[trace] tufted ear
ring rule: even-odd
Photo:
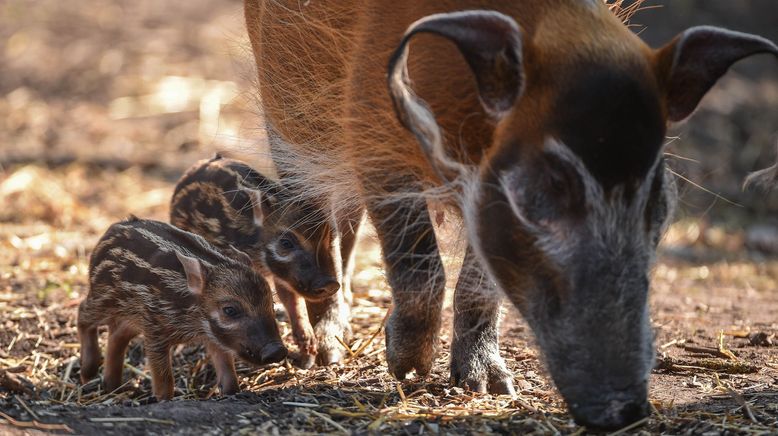
[[[522,45],[519,27],[513,19],[495,11],[474,10],[430,15],[415,22],[409,27],[391,58],[388,67],[388,85],[396,113],[401,123],[417,137],[429,161],[445,180],[454,177],[464,168],[445,154],[439,128],[432,113],[425,102],[415,96],[410,86],[407,67],[408,45],[413,36],[419,33],[430,33],[446,38],[455,44],[464,57],[476,79],[480,101],[487,112],[496,117],[501,117],[510,110],[523,89]],[[427,62],[436,62],[434,58]]]
[[[253,263],[251,257],[245,252],[235,247],[234,245],[230,244],[229,247],[230,252],[228,254],[229,257],[247,266],[252,267]]]
[[[243,186],[239,188],[248,195],[251,203],[255,223],[258,227],[262,226],[266,218],[272,211],[274,207],[275,201],[274,197],[257,189],[253,189],[248,187]]]
[[[778,56],[778,47],[767,39],[757,36],[709,26],[700,26],[686,30],[667,45],[657,52],[657,65],[660,82],[663,86],[667,105],[669,120],[675,122],[683,120],[691,115],[703,97],[734,63],[746,57],[761,53],[771,53]]]
[[[176,251],[176,256],[184,268],[187,281],[188,288],[193,294],[202,295],[205,285],[205,274],[204,269],[198,259],[184,255]]]

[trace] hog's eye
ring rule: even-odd
[[[240,313],[240,311],[236,308],[232,306],[226,306],[223,308],[223,312],[227,317],[231,318],[235,318],[239,317]]]
[[[280,247],[286,250],[290,250],[294,248],[295,244],[293,240],[285,237],[285,238],[280,239],[279,242]]]

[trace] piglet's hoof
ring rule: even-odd
[[[222,396],[228,396],[237,394],[240,390],[239,386],[237,384],[228,382],[229,383],[224,384],[220,384],[220,392]]]
[[[316,363],[317,354],[312,354],[298,352],[298,353],[291,353],[291,359],[295,366],[301,369],[305,369],[306,370],[312,368]]]
[[[400,380],[404,380],[408,373],[415,370],[417,375],[424,376],[430,372],[436,351],[438,326],[425,326],[402,319],[396,316],[396,311],[389,316],[386,327],[386,356],[389,372]]]

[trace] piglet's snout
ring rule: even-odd
[[[274,319],[271,318],[262,320],[253,326],[248,335],[248,343],[244,346],[243,353],[246,359],[256,364],[265,364],[278,362],[286,358],[287,354],[287,350],[283,344]]]
[[[340,284],[335,278],[331,277],[322,277],[313,281],[310,287],[311,293],[315,295],[320,298],[326,298],[331,296],[335,294],[340,288]]]
[[[288,353],[287,348],[280,342],[274,341],[265,345],[258,349],[254,349],[247,347],[245,347],[243,352],[248,360],[256,364],[266,364],[279,362],[286,358]]]
[[[281,361],[287,357],[288,352],[285,346],[280,342],[274,341],[262,347],[260,354],[261,361],[264,363],[275,363]]]

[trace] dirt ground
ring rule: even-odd
[[[199,434],[366,433],[479,433],[581,434],[547,376],[530,331],[515,310],[506,308],[501,345],[520,395],[516,399],[469,393],[448,384],[449,321],[441,334],[443,345],[432,374],[425,380],[396,381],[386,373],[382,324],[390,303],[377,245],[369,229],[362,236],[358,251],[352,324],[355,331],[348,358],[342,365],[301,371],[287,363],[258,368],[239,365],[243,393],[222,399],[214,386],[214,373],[199,347],[180,347],[173,358],[177,388],[175,400],[156,404],[150,397],[150,382],[139,341],[132,344],[125,366],[126,385],[119,393],[105,393],[99,381],[80,386],[75,318],[77,305],[87,292],[86,272],[91,248],[109,224],[130,214],[165,220],[174,182],[188,165],[220,149],[265,168],[259,120],[254,111],[240,1],[234,0],[81,0],[76,9],[56,0],[0,1],[0,396],[0,434],[51,432],[85,434]],[[682,182],[681,214],[662,243],[652,282],[651,311],[656,334],[657,366],[651,377],[652,417],[622,433],[667,434],[774,434],[778,426],[778,239],[776,197],[738,191],[744,173],[769,162],[778,124],[778,67],[766,63],[735,69],[706,101],[696,120],[681,128],[669,151],[672,166],[702,188]],[[291,345],[290,328],[279,312],[284,337]],[[452,276],[457,264],[453,248],[447,259]],[[664,12],[645,11],[649,19]]]

